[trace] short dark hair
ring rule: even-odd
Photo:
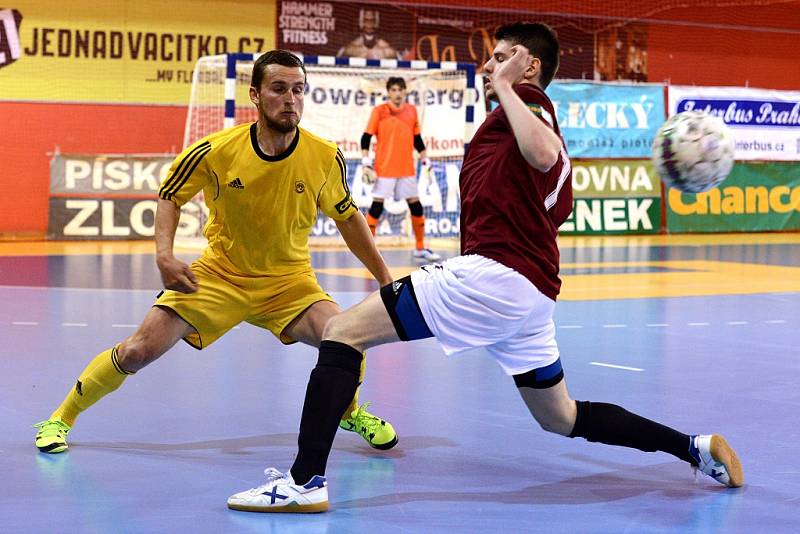
[[[276,64],[288,67],[297,67],[301,68],[305,78],[306,74],[306,69],[301,59],[294,54],[285,50],[277,49],[266,52],[255,61],[252,72],[251,85],[257,89],[259,89],[263,80],[264,74],[268,65],[272,64]]]
[[[386,87],[387,91],[393,86],[397,85],[402,89],[406,89],[406,84],[405,80],[401,77],[389,77],[386,83]]]
[[[540,59],[541,65],[540,83],[543,89],[549,85],[558,70],[560,59],[560,47],[556,33],[549,25],[542,23],[518,22],[499,27],[494,36],[496,40],[505,40],[525,46],[533,56]]]

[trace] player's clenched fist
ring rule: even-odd
[[[161,276],[162,281],[165,288],[183,293],[192,293],[196,292],[198,288],[195,276],[188,265],[173,256],[162,257],[157,259],[157,263]]]

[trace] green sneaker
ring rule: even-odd
[[[71,429],[71,426],[61,420],[59,416],[53,419],[42,421],[33,426],[38,429],[35,439],[35,446],[42,452],[54,454],[65,451],[69,448],[66,439],[67,435]]]
[[[373,448],[382,450],[386,450],[390,449],[396,445],[398,441],[397,435],[392,425],[384,420],[377,417],[367,412],[366,409],[371,403],[367,402],[351,412],[349,419],[340,420],[339,427],[347,431],[355,432],[362,436],[369,444]]]

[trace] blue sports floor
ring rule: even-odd
[[[565,292],[557,307],[558,338],[568,385],[576,399],[613,402],[688,433],[722,432],[739,453],[745,470],[746,487],[728,490],[668,455],[622,449],[546,434],[533,422],[509,378],[481,351],[447,359],[434,341],[389,345],[370,351],[361,399],[372,401],[372,411],[392,421],[399,434],[399,446],[388,452],[372,451],[357,435],[339,432],[328,471],[332,511],[319,515],[259,514],[229,511],[225,503],[228,495],[261,483],[263,468],[291,466],[306,382],[317,352],[303,345],[284,347],[268,333],[244,324],[201,353],[181,344],[82,415],[73,430],[67,454],[42,455],[34,448],[32,424],[50,415],[90,358],[133,332],[161,287],[149,244],[0,244],[0,520],[0,532],[160,533],[165,532],[393,533],[556,532],[800,532],[800,234],[731,236],[587,238],[561,240]],[[315,251],[320,282],[346,308],[376,288],[346,251]],[[393,249],[384,254],[397,277],[412,269],[409,251]],[[443,244],[438,250],[449,257],[457,252]]]

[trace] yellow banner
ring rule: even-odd
[[[113,0],[102,2],[91,0],[11,0],[14,4],[3,9],[8,13],[0,23],[0,93],[3,100],[69,102],[188,104],[193,65],[200,56],[236,52],[262,52],[274,48],[276,11],[275,0],[215,3],[184,0]]]

